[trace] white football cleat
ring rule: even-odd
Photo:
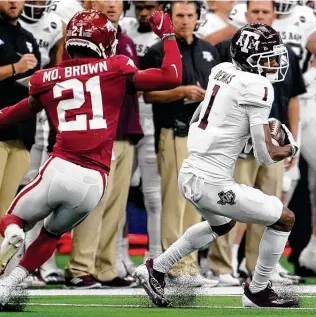
[[[228,273],[226,274],[222,274],[218,275],[219,286],[240,286],[241,284],[239,279],[232,276],[234,275]]]
[[[25,235],[24,230],[17,226],[18,225],[13,224],[8,226],[5,231],[5,237],[1,245],[0,250],[0,274],[1,276],[4,272],[8,263],[13,256],[17,253],[22,246],[25,239]]]
[[[5,278],[0,281],[0,305],[3,306],[4,306],[9,303],[9,302],[11,298],[11,294],[12,290],[14,287],[14,285],[10,284],[7,280],[6,278]]]
[[[286,277],[282,277],[277,270],[278,269],[274,269],[270,278],[270,281],[275,285],[279,284],[284,285],[291,285],[295,284],[295,281],[291,279]]]
[[[316,272],[316,252],[312,250],[311,250],[307,247],[305,247],[301,253],[299,257],[299,264],[303,267],[310,269],[315,272]]]
[[[275,269],[279,274],[281,277],[293,280],[294,282],[294,284],[299,284],[302,279],[299,275],[296,275],[291,273],[280,264],[280,262],[278,262]]]

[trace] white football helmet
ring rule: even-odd
[[[293,11],[295,7],[298,3],[298,1],[296,0],[275,0],[275,10],[274,10],[276,14],[280,14],[281,15],[285,14],[289,14]]]
[[[42,1],[43,3],[42,5],[38,5],[34,4],[34,1],[25,1],[24,8],[21,15],[24,18],[30,21],[35,22],[39,21],[42,17],[44,13],[48,11],[52,4],[52,1],[48,0],[44,1]]]
[[[313,9],[314,13],[316,13],[316,0],[300,0],[299,3],[300,5],[304,5],[309,7]]]

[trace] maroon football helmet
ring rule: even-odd
[[[74,15],[67,25],[66,44],[66,48],[70,56],[73,56],[74,48],[77,47],[82,47],[87,48],[95,52],[101,58],[106,58],[115,54],[117,42],[116,35],[117,31],[111,21],[102,12],[95,10],[84,10]]]

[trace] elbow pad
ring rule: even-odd
[[[261,165],[270,165],[276,162],[270,156],[266,145],[264,131],[263,125],[255,125],[250,128],[251,132],[251,136],[253,144],[254,154],[258,163]]]

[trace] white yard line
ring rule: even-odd
[[[131,296],[146,295],[145,291],[139,288],[133,289],[128,288],[126,289],[105,289],[83,290],[59,289],[47,289],[29,290],[28,292],[30,296]],[[194,289],[194,294],[197,296],[239,296],[243,294],[243,289],[240,287],[216,287],[214,288],[198,288]],[[290,291],[296,294],[309,294],[305,297],[312,297],[316,296],[316,285],[306,286],[291,286],[287,287]],[[190,292],[187,288],[184,292],[184,294],[190,294]],[[167,295],[169,292],[167,289],[166,291]],[[170,292],[174,294],[171,289]]]
[[[155,308],[154,306],[144,305],[128,305],[122,304],[124,305],[104,304],[83,304],[61,303],[30,303],[26,305],[29,306],[45,306],[52,307],[56,306],[69,307],[93,307],[116,308]],[[245,309],[244,307],[240,306],[219,306],[211,305],[207,306],[203,305],[194,305],[190,306],[175,306],[172,308],[191,309],[241,309]],[[265,309],[290,310],[309,310],[313,311],[316,310],[315,306],[314,308],[263,308]]]

